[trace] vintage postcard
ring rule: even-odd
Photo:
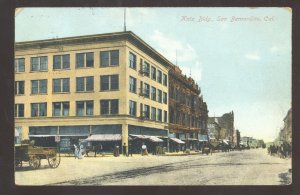
[[[283,7],[253,8],[199,8],[37,8],[16,8],[15,13],[15,155],[15,185],[74,185],[105,186],[110,185],[133,186],[150,185],[154,186],[177,185],[191,186],[218,185],[288,185],[292,183],[292,127],[291,82],[292,60],[291,47],[292,9]]]

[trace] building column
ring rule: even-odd
[[[123,147],[125,142],[126,150],[127,155],[128,153],[128,124],[122,124],[122,147],[121,145],[122,149],[121,148],[123,154]]]
[[[22,128],[22,135],[21,139],[22,141],[25,140],[29,140],[29,126],[24,126],[20,127]]]

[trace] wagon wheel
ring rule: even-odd
[[[59,157],[57,153],[50,156],[48,156],[47,160],[48,158],[48,163],[51,168],[57,168],[59,166],[60,162],[60,155]]]
[[[15,159],[15,167],[18,168],[22,167],[22,161],[19,159]]]
[[[33,156],[31,157],[30,157],[29,161],[29,165],[34,169],[36,169],[40,167],[41,163],[41,161],[39,157],[37,156]]]

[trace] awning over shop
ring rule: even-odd
[[[194,138],[188,138],[189,141],[198,141],[198,139]]]
[[[58,135],[56,135],[27,135],[30,137],[54,137]]]
[[[122,140],[122,138],[121,134],[97,134],[89,136],[87,139],[84,140],[89,141],[118,141]]]
[[[228,140],[223,140],[221,141],[227,145],[228,145],[230,144],[226,141]]]
[[[185,142],[180,140],[180,139],[175,138],[171,138],[169,139],[179,144],[185,144]]]
[[[134,135],[130,134],[130,136],[134,136],[133,137],[145,140],[148,140],[152,142],[163,142],[163,140],[155,136],[141,135]]]
[[[18,133],[17,129],[15,129],[15,137],[19,137],[19,131]]]

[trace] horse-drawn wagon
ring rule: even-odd
[[[53,147],[34,147],[33,145],[27,144],[23,144],[19,145],[15,145],[15,166],[18,167],[22,167],[23,163],[24,162],[28,162],[30,167],[31,166],[34,170],[40,167],[41,163],[41,159],[47,159],[48,163],[51,168],[56,168],[59,166],[60,162],[60,156],[57,148]]]

